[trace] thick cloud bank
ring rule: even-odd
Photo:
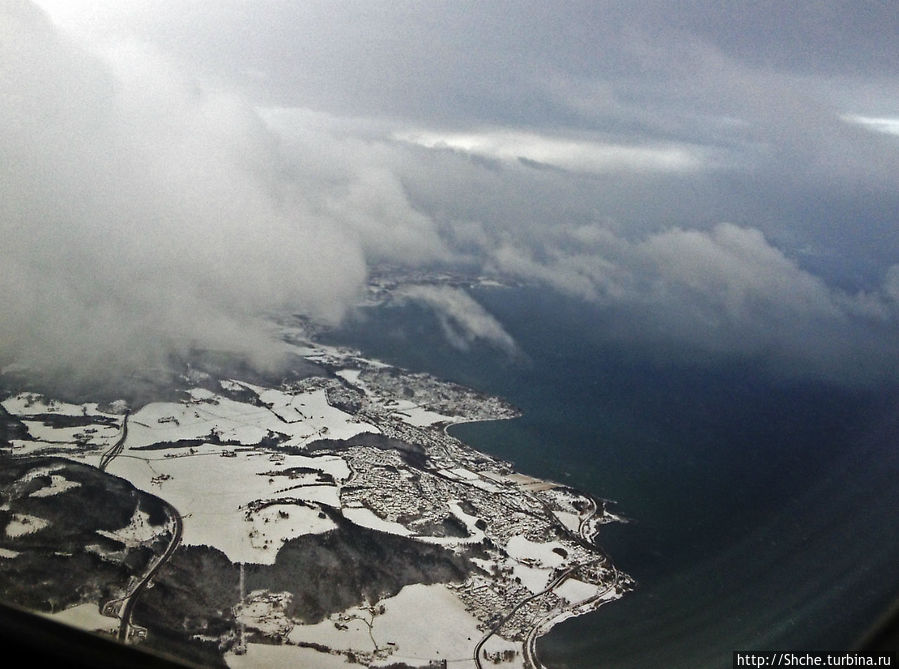
[[[358,300],[369,268],[381,262],[416,267],[452,265],[516,276],[575,297],[608,316],[605,336],[721,355],[751,356],[787,372],[861,381],[894,378],[899,369],[899,239],[894,235],[899,147],[892,129],[899,110],[888,39],[858,69],[804,59],[805,47],[770,54],[771,63],[733,45],[731,19],[685,10],[674,27],[664,8],[624,10],[619,3],[586,3],[557,10],[479,5],[477,11],[457,9],[454,3],[382,5],[376,13],[352,4],[278,3],[247,9],[242,3],[175,3],[43,2],[72,23],[65,32],[27,1],[13,0],[0,8],[0,292],[0,364],[18,361],[60,373],[105,376],[162,365],[172,356],[196,348],[232,350],[270,366],[279,353],[267,316],[286,311],[334,323]],[[399,297],[433,308],[450,343],[463,349],[480,340],[514,353],[516,346],[502,325],[461,290],[412,288]],[[753,14],[743,19],[763,46],[773,17]]]
[[[538,280],[604,308],[617,315],[609,322],[608,338],[683,346],[710,354],[748,356],[782,374],[809,374],[846,382],[893,379],[898,370],[899,342],[895,334],[899,320],[899,265],[890,266],[880,288],[852,293],[833,288],[772,246],[759,230],[723,223],[707,231],[674,228],[631,241],[602,226],[556,227],[554,251],[539,258],[534,250],[510,244],[498,247],[492,257],[500,272]]]
[[[201,88],[152,51],[130,44],[118,44],[113,66],[62,37],[38,11],[15,2],[0,16],[0,118],[0,171],[0,264],[4,312],[0,324],[0,356],[61,370],[90,373],[163,363],[170,353],[197,347],[237,350],[265,363],[273,353],[260,318],[269,311],[290,308],[325,320],[338,318],[356,297],[365,277],[365,262],[357,237],[313,212],[301,192],[281,175],[277,141],[253,110],[237,98]],[[344,204],[348,217],[365,208]]]

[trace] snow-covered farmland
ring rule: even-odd
[[[13,514],[6,527],[5,533],[9,538],[14,538],[35,533],[50,525],[46,519],[26,514]]]
[[[128,448],[137,448],[157,443],[214,438],[221,442],[251,446],[257,445],[272,433],[290,436],[290,445],[299,445],[324,436],[343,439],[365,432],[378,432],[377,428],[329,405],[324,390],[293,394],[278,390],[242,384],[247,388],[257,392],[262,405],[239,402],[200,388],[191,389],[190,400],[179,403],[163,402],[147,404],[129,419]]]
[[[177,509],[183,509],[184,543],[188,545],[208,545],[220,549],[234,562],[272,564],[282,544],[294,536],[327,531],[333,527],[332,521],[319,517],[318,504],[339,507],[338,484],[349,476],[349,469],[343,459],[331,455],[316,457],[293,455],[276,455],[254,450],[234,451],[220,445],[205,443],[191,449],[179,448],[145,451],[129,451],[113,460],[108,468],[109,472],[127,479],[138,488],[163,497]],[[312,485],[294,485],[290,471],[309,470],[320,472],[331,482]],[[281,508],[266,511],[267,502],[278,502]],[[316,508],[304,507],[303,501]]]
[[[184,376],[204,386],[182,390],[181,400],[152,402],[126,416],[124,407],[64,404],[32,393],[19,393],[2,404],[21,424],[14,427],[8,450],[14,457],[44,451],[96,465],[169,503],[182,517],[182,546],[209,546],[222,551],[232,563],[274,565],[282,545],[299,535],[336,533],[308,543],[353,556],[355,536],[393,548],[417,543],[412,554],[453,555],[454,570],[444,583],[407,585],[394,596],[334,613],[336,606],[312,617],[296,614],[304,605],[283,582],[275,591],[257,589],[221,610],[204,612],[227,632],[206,638],[206,627],[187,629],[196,622],[184,617],[185,632],[218,643],[230,667],[313,666],[327,669],[397,665],[422,666],[445,659],[450,667],[473,667],[476,647],[490,666],[521,669],[524,639],[544,633],[558,620],[593,610],[601,600],[619,597],[620,574],[596,566],[600,557],[583,541],[572,541],[572,533],[588,540],[595,527],[609,518],[594,500],[557,484],[512,472],[511,465],[467,448],[444,430],[449,423],[515,417],[516,410],[502,401],[423,374],[409,373],[341,349],[312,345],[295,350],[325,369],[319,376],[298,376],[274,389],[232,378]],[[122,543],[126,549],[112,551],[108,541],[83,546],[111,563],[159,535],[139,507],[123,528],[98,534]],[[78,486],[51,466],[28,473],[36,481],[22,481],[21,494],[49,498]],[[67,620],[82,628],[114,630],[117,620],[102,618],[94,603],[66,611]],[[12,538],[47,528],[47,519],[14,513],[3,531]],[[18,552],[5,547],[0,556],[7,566],[22,560]],[[177,572],[167,575],[183,588],[204,586],[185,582]],[[362,589],[355,599],[340,600],[340,607],[373,595]],[[347,530],[339,517],[374,532]],[[478,646],[500,618],[504,625]],[[268,643],[245,643],[262,636]]]
[[[55,399],[47,398],[37,393],[21,392],[0,402],[4,409],[11,414],[19,416],[33,416],[49,414],[68,416],[99,416],[107,418],[120,418],[117,415],[109,412],[101,411],[97,403],[77,404],[66,403]],[[123,409],[124,405],[118,403],[119,409]]]
[[[479,621],[470,613],[452,590],[443,584],[426,585],[414,584],[405,587],[395,596],[380,601],[375,607],[354,607],[313,625],[295,625],[287,638],[293,643],[308,642],[320,643],[339,651],[350,651],[357,655],[372,654],[371,665],[376,666],[402,662],[416,667],[430,659],[447,659],[453,667],[474,667],[474,661],[470,650],[484,634],[478,627]]]

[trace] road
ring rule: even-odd
[[[474,659],[477,669],[483,669],[480,658],[480,652],[483,646],[489,638],[495,634],[520,608],[529,602],[546,594],[552,591],[571,576],[571,574],[587,564],[591,564],[593,561],[581,564],[576,564],[558,576],[543,590],[525,598],[520,601],[479,641],[474,650]]]
[[[588,524],[596,514],[598,510],[598,505],[596,501],[591,495],[586,498],[590,501],[592,508],[589,513],[580,520],[577,533],[580,537],[589,542],[592,541],[593,537],[587,535]]]
[[[536,652],[536,642],[543,624],[538,623],[534,625],[529,634],[522,647],[525,667],[532,667],[536,669],[544,667],[538,660]],[[618,585],[620,576],[616,568],[614,581],[604,590],[582,604],[600,601],[614,588]]]
[[[181,515],[173,508],[175,525],[171,542],[163,554],[126,599],[125,605],[122,612],[118,634],[118,639],[123,642],[127,642],[131,617],[134,607],[139,597],[160,570],[172,556],[179,545],[183,534],[183,524]]]
[[[174,523],[173,537],[166,550],[139,583],[125,599],[125,604],[121,615],[119,628],[117,636],[122,643],[127,641],[132,613],[136,602],[152,580],[174,553],[181,541],[183,533],[183,523],[180,513],[172,507]],[[126,413],[123,420],[121,435],[114,445],[102,455],[98,468],[104,472],[109,463],[123,451],[128,432],[128,420],[131,413]]]
[[[116,443],[106,452],[102,455],[98,468],[104,472],[109,463],[113,459],[121,453],[124,447],[125,442],[127,438],[128,428],[128,419],[130,415],[130,412],[125,414],[122,426],[122,432]]]

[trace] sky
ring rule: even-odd
[[[352,312],[371,269],[384,263],[413,268],[460,267],[536,282],[608,315],[609,338],[688,349],[702,356],[752,356],[795,374],[869,384],[896,376],[899,366],[899,15],[891,2],[377,2],[315,2],[3,0],[0,6],[0,225],[4,316],[0,324],[0,360],[88,376],[162,364],[169,355],[200,347],[234,350],[265,366],[278,356],[269,316],[287,310],[335,324]],[[450,341],[463,348],[479,337],[508,352],[515,349],[509,334],[461,290],[414,290],[402,296],[435,310]]]

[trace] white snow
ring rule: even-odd
[[[479,479],[478,475],[471,471],[465,468],[457,467],[446,471],[454,474],[459,477],[470,481]]]
[[[182,513],[184,545],[208,545],[223,551],[232,562],[272,564],[284,543],[298,536],[335,530],[329,509],[339,509],[346,519],[360,526],[450,548],[484,539],[485,532],[475,526],[479,517],[465,513],[460,502],[475,487],[496,493],[526,494],[517,501],[539,513],[534,495],[543,495],[548,525],[560,523],[574,532],[594,507],[587,508],[584,497],[550,482],[523,475],[483,471],[470,459],[453,457],[453,447],[446,446],[446,459],[436,458],[444,475],[458,483],[440,482],[457,490],[456,497],[437,497],[468,529],[469,537],[424,537],[398,522],[382,519],[354,492],[350,506],[341,506],[341,487],[352,480],[363,491],[367,485],[394,485],[385,475],[368,479],[367,451],[352,448],[343,453],[358,469],[354,472],[340,455],[289,455],[318,438],[348,439],[363,432],[380,433],[380,429],[328,404],[327,395],[339,380],[312,378],[280,389],[265,388],[234,379],[219,381],[224,394],[201,388],[190,389],[182,402],[157,402],[145,406],[130,416],[125,450],[108,464],[108,473],[126,478],[138,488],[165,499]],[[485,632],[451,586],[414,584],[371,606],[353,607],[314,625],[302,625],[287,617],[290,594],[256,591],[233,610],[239,624],[268,635],[274,644],[247,644],[245,653],[230,652],[225,659],[231,668],[305,666],[329,669],[348,668],[347,656],[356,655],[356,666],[381,666],[397,663],[426,667],[430,660],[447,660],[450,667],[473,667],[472,651]],[[452,406],[431,384],[370,372],[379,363],[364,360],[343,349],[311,345],[302,352],[341,368],[336,375],[363,393],[374,420],[403,434],[412,430],[391,422],[423,427],[473,420],[478,412],[474,395],[447,412],[466,411],[470,417],[445,415],[425,407]],[[10,412],[25,417],[31,437],[62,443],[13,442],[16,454],[49,448],[96,462],[99,446],[109,447],[121,436],[121,414],[115,424],[53,429],[35,418],[38,414],[100,415],[96,405],[67,405],[24,392],[2,404]],[[534,594],[544,590],[558,568],[574,565],[581,549],[566,540],[534,541],[525,537],[551,536],[535,523],[516,527],[505,548],[509,557],[473,561],[489,572],[498,565]],[[566,617],[590,610],[598,598],[617,598],[614,592],[570,577],[556,588],[564,604],[548,614]],[[138,510],[125,528],[97,533],[135,547],[157,536],[162,528],[150,526],[148,514]],[[118,621],[100,616],[93,603],[61,612],[84,628],[114,630]],[[49,483],[31,495],[43,497],[59,494],[77,485],[52,468],[29,476],[49,475]],[[5,529],[11,538],[43,529],[48,521],[16,513]],[[490,654],[514,649],[516,658],[497,666],[516,669],[522,667],[521,645],[494,635],[484,647]],[[243,402],[229,398],[226,391],[255,393],[259,401]],[[137,450],[145,446],[190,440],[195,446]],[[273,432],[283,435],[281,449],[260,446]],[[489,600],[476,604],[473,610],[486,619],[495,603]],[[296,646],[303,642],[328,645],[331,653]],[[493,539],[510,535],[501,527],[487,529]],[[0,550],[1,559],[15,559],[17,551]],[[413,475],[401,466],[395,482]],[[92,451],[76,444],[79,440],[96,446]],[[593,517],[591,527],[611,518]]]
[[[456,502],[449,502],[450,510],[467,526],[470,536],[463,537],[419,535],[407,527],[397,522],[384,519],[380,517],[367,507],[355,505],[345,505],[342,509],[342,513],[345,518],[357,525],[378,531],[411,538],[424,543],[448,546],[456,546],[463,544],[480,542],[485,534],[473,524],[478,520],[465,514]]]
[[[366,507],[353,507],[345,506],[342,511],[344,517],[357,525],[382,532],[403,536],[409,536],[414,533],[403,525],[396,522],[383,519],[378,516],[372,511]]]
[[[346,439],[363,432],[379,432],[375,426],[362,422],[358,422],[350,415],[328,404],[326,390],[320,389],[300,394],[290,394],[274,389],[265,389],[259,395],[260,400],[270,406],[270,410],[287,423],[298,423],[304,425],[304,431],[316,434],[327,434],[328,438]]]
[[[372,634],[381,647],[389,641],[397,643],[397,649],[384,664],[403,661],[414,666],[418,663],[424,664],[426,659],[447,659],[455,667],[473,667],[472,652],[474,646],[483,634],[477,627],[479,621],[467,611],[461,601],[445,584],[428,585],[414,584],[403,588],[396,597],[385,600],[386,613],[374,618]]]
[[[264,590],[250,592],[245,601],[234,608],[235,618],[241,624],[270,636],[285,636],[294,625],[293,621],[287,617],[286,611],[293,597],[290,592],[272,592]]]
[[[309,642],[322,644],[334,650],[349,651],[361,651],[370,652],[374,650],[367,623],[352,616],[359,616],[368,619],[371,615],[366,611],[354,607],[339,614],[335,614],[319,623],[304,625],[295,625],[287,637],[291,643]]]
[[[56,453],[62,451],[66,452],[67,457],[73,458],[77,458],[85,454],[83,449],[74,444],[65,444],[49,443],[40,441],[24,440],[15,440],[10,440],[9,452],[18,457],[37,455],[48,451]],[[95,451],[90,451],[91,454],[95,454]]]
[[[128,525],[115,531],[97,530],[96,533],[109,538],[119,541],[127,547],[132,548],[140,546],[147,542],[151,541],[160,533],[161,528],[152,526],[149,521],[149,514],[138,509],[133,515]]]
[[[32,439],[48,442],[57,442],[67,444],[73,444],[80,442],[97,447],[105,447],[110,445],[118,439],[120,432],[119,427],[99,424],[94,424],[86,426],[58,427],[47,425],[41,421],[22,420]]]
[[[336,372],[336,375],[346,380],[349,384],[364,390],[366,389],[364,382],[362,382],[360,378],[361,370],[357,369],[344,369]]]
[[[128,447],[134,448],[165,441],[207,438],[214,431],[220,440],[239,443],[247,446],[257,445],[271,432],[286,434],[291,437],[289,443],[297,445],[322,436],[345,439],[363,432],[379,432],[375,426],[360,421],[328,404],[325,391],[321,389],[295,394],[244,384],[240,384],[258,393],[261,400],[272,408],[235,401],[215,394],[205,389],[191,389],[192,401],[180,403],[163,402],[148,404],[134,414],[129,422]]]
[[[554,514],[564,526],[573,532],[578,532],[580,525],[580,515],[566,511],[554,510]]]
[[[50,475],[51,481],[50,485],[46,486],[31,493],[30,497],[48,497],[56,495],[81,486],[81,482],[71,481],[60,475],[54,474]]]
[[[190,454],[184,449],[167,449],[158,451],[132,452],[114,459],[107,468],[109,472],[127,479],[138,488],[163,497],[176,508],[184,510],[184,545],[208,545],[223,550],[233,562],[272,564],[279,549],[286,540],[304,533],[329,531],[333,524],[310,516],[309,509],[289,503],[293,499],[339,506],[339,492],[337,486],[325,485],[292,488],[290,479],[278,472],[293,467],[306,467],[329,473],[338,483],[349,477],[349,469],[344,459],[334,456],[311,457],[286,454],[273,463],[265,453],[256,451],[238,451],[235,457],[222,457],[228,449],[212,444],[201,444]],[[248,505],[257,500],[282,500],[291,507],[289,518],[283,520],[276,511],[249,512]]]
[[[119,619],[101,615],[97,603],[84,603],[53,614],[43,614],[48,618],[88,631],[115,634],[119,629]]]
[[[134,414],[129,421],[127,446],[132,449],[160,442],[207,438],[214,430],[220,439],[254,446],[267,436],[269,430],[278,430],[281,424],[273,414],[264,408],[237,402],[224,398],[206,398],[187,403],[150,403]]]
[[[34,533],[50,525],[49,521],[39,517],[25,514],[13,514],[6,527],[5,533],[9,538],[14,538]]]
[[[305,534],[320,534],[336,528],[336,524],[328,517],[320,518],[321,510],[294,504],[275,504],[261,509],[252,515],[252,536],[251,543],[256,547],[262,549],[266,541],[274,537],[278,543],[273,550],[274,554],[286,541]]]
[[[552,570],[529,566],[513,561],[512,566],[514,576],[520,578],[522,584],[535,594],[545,590],[550,580]]]
[[[240,383],[232,379],[225,379],[223,380],[219,380],[219,385],[225,390],[237,392],[241,391],[245,388]]]
[[[602,593],[606,588],[575,579],[569,578],[554,589],[555,593],[572,604],[578,604],[598,595]]]
[[[53,399],[49,399],[37,393],[22,392],[5,400],[0,403],[10,414],[21,416],[30,416],[42,414],[54,414],[70,416],[102,416],[109,417],[114,415],[99,410],[96,403],[77,405],[63,402]]]
[[[20,483],[25,483],[39,477],[50,475],[62,469],[62,464],[58,465],[53,465],[31,469],[24,473],[18,480]]]
[[[343,656],[322,653],[310,648],[304,648],[295,646],[248,643],[246,647],[246,654],[238,655],[232,652],[227,654],[225,658],[227,665],[233,669],[280,669],[286,667],[305,667],[311,669],[348,669],[353,666],[359,666],[348,664]]]
[[[376,603],[375,608],[383,605],[386,612],[372,616],[366,608],[354,607],[314,625],[296,625],[290,633],[289,640],[294,643],[306,641],[324,644],[336,650],[371,652],[375,650],[372,638],[385,653],[372,666],[404,662],[412,666],[426,665],[429,660],[447,659],[451,667],[467,668],[475,666],[472,657],[473,648],[484,633],[478,629],[478,620],[466,610],[463,604],[451,589],[442,584],[427,585],[413,584],[405,587],[395,596]],[[367,623],[359,618],[371,621],[371,635]]]
[[[563,545],[557,541],[545,542],[534,542],[521,535],[516,535],[511,538],[506,546],[506,550],[509,556],[520,561],[525,560],[535,561],[541,565],[549,568],[560,566],[565,562],[565,558],[553,551],[554,548],[561,548],[567,551]]]
[[[482,658],[483,667],[494,667],[500,669],[524,669],[524,664],[521,649],[521,644],[509,641],[497,635],[492,635],[482,648],[482,652],[486,652],[489,655],[510,650],[515,653],[511,661],[502,661],[495,663],[491,660],[484,662]]]
[[[416,405],[405,405],[401,402],[393,413],[393,416],[411,425],[419,427],[429,426],[435,423],[453,421],[452,417],[441,414],[428,410]]]
[[[501,488],[485,480],[479,475],[465,468],[458,467],[458,468],[440,470],[444,475],[459,481],[463,481],[469,485],[473,486],[485,491],[495,493],[504,491]],[[494,477],[490,476],[488,480],[494,480]]]

